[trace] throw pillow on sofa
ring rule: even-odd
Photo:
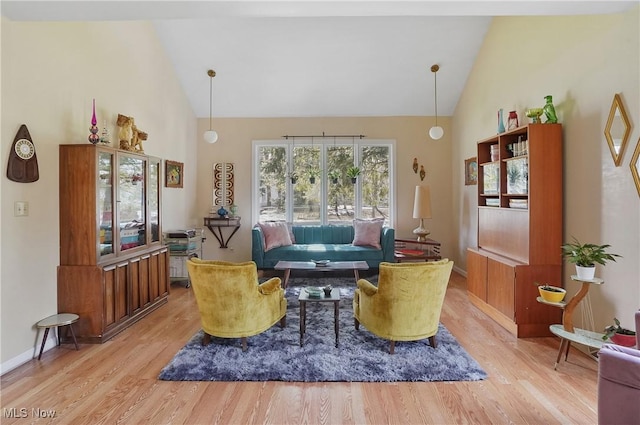
[[[287,224],[284,222],[267,222],[263,223],[258,223],[262,231],[264,239],[264,248],[265,252],[281,246],[288,246],[292,245],[292,242]]]
[[[380,240],[384,219],[373,219],[369,220],[359,219],[354,219],[353,223],[354,229],[354,237],[352,245],[357,246],[371,246],[378,249],[381,249]]]

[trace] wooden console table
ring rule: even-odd
[[[240,217],[225,218],[223,217],[204,217],[204,225],[209,229],[220,244],[220,248],[228,248],[228,244],[232,237],[237,232],[240,227]],[[224,228],[231,228],[233,229],[229,235],[225,240],[222,230]]]
[[[567,360],[571,341],[583,345],[596,349],[600,349],[604,343],[602,338],[603,334],[587,330],[573,327],[573,314],[576,307],[586,296],[592,284],[600,285],[604,283],[603,279],[596,278],[589,280],[585,280],[579,279],[575,274],[571,276],[572,281],[582,282],[582,286],[578,293],[567,302],[554,303],[545,301],[540,297],[536,298],[538,302],[558,307],[564,309],[562,321],[564,323],[550,325],[550,331],[561,339],[558,355],[554,367],[555,371],[560,361],[563,351],[565,354],[565,361]]]

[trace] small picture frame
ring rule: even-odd
[[[183,172],[184,164],[181,162],[173,161],[169,160],[165,160],[165,187],[172,188],[183,188]]]
[[[477,185],[478,177],[478,172],[477,157],[473,157],[464,160],[465,168],[465,185]]]

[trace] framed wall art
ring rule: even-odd
[[[173,161],[169,160],[165,160],[165,187],[172,188],[183,188],[183,182],[184,164],[181,162]]]
[[[465,159],[464,163],[465,165],[465,185],[476,185],[478,178],[477,174],[478,172],[477,157],[473,157],[471,158]]]

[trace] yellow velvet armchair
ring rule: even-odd
[[[396,341],[412,341],[428,338],[432,347],[436,348],[436,335],[447,286],[454,262],[446,259],[435,262],[397,263],[381,263],[379,269],[378,287],[363,279],[358,280],[353,302],[355,326],[358,330],[361,322],[371,333],[391,341],[390,351],[393,355]]]
[[[247,350],[247,337],[262,333],[280,320],[281,327],[285,327],[287,302],[281,284],[281,279],[276,277],[259,284],[256,264],[252,262],[235,263],[221,261],[201,260],[193,257],[187,261],[189,275],[201,318],[202,328],[205,334],[202,343],[207,346],[212,336],[223,338],[241,338],[243,351]]]

